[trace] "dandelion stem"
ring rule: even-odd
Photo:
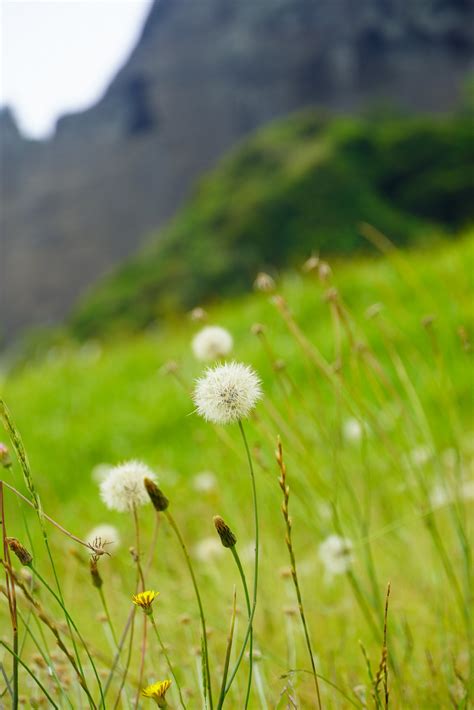
[[[254,514],[255,538],[254,582],[253,591],[252,612],[250,617],[249,624],[253,626],[253,622],[257,601],[259,561],[259,527],[257,497],[255,475],[250,451],[244,428],[241,420],[238,421],[239,427],[243,440],[247,456],[252,485],[252,490]],[[252,681],[253,667],[253,630],[249,644],[249,675],[245,703],[244,707],[247,708],[249,701]]]
[[[44,694],[51,704],[51,707],[59,710],[59,707],[54,701],[44,686],[37,677],[37,674],[33,673],[29,667],[22,660],[15,652],[12,648],[10,648],[6,642],[0,639],[0,644],[9,652],[26,671],[40,688]]]
[[[205,685],[208,695],[210,708],[212,710],[213,706],[212,692],[207,639],[207,632],[204,611],[195,575],[189,554],[183,538],[175,521],[168,509],[164,511],[169,523],[177,537],[185,558],[190,574],[196,597],[198,605],[202,630],[202,644],[204,657],[205,679]]]
[[[230,629],[228,637],[224,667],[220,694],[217,708],[220,710],[222,707],[225,699],[226,691],[226,681],[228,673],[231,652],[234,633],[236,610],[236,595],[235,588],[234,586],[233,601],[233,605]]]
[[[114,627],[113,626],[110,614],[104,593],[102,587],[99,587],[98,589],[105,616],[106,616],[107,621],[115,646],[115,650],[119,649],[118,648],[118,642]]]
[[[179,682],[176,675],[165,646],[162,640],[153,614],[151,614],[150,619],[156,636],[162,652],[164,656],[170,672],[175,682],[178,692],[180,700],[181,705],[185,710],[186,706],[182,696],[182,693]]]
[[[227,694],[235,677],[243,657],[248,640],[250,639],[249,647],[252,648],[253,630],[253,615],[255,608],[251,606],[250,597],[245,574],[238,554],[234,545],[230,549],[232,553],[241,577],[246,602],[249,621],[244,639],[243,644],[235,665],[225,689],[225,694]]]

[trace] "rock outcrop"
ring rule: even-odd
[[[88,285],[136,249],[140,242],[172,216],[198,177],[243,136],[265,122],[312,103],[340,111],[353,110],[370,101],[387,100],[417,110],[446,110],[457,103],[467,71],[472,67],[474,41],[471,3],[466,0],[358,0],[157,0],[153,6],[138,45],[101,100],[89,110],[59,119],[54,137],[46,142],[25,141],[20,135],[8,110],[0,114],[1,186],[1,327],[7,340],[27,326],[55,322],[63,316]]]

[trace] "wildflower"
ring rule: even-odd
[[[1,442],[0,443],[0,465],[4,467],[5,468],[10,468],[12,464],[10,455],[9,450],[7,446]]]
[[[214,524],[223,546],[227,548],[231,548],[235,546],[237,541],[235,536],[229,527],[225,522],[221,516],[216,515],[213,519]]]
[[[226,330],[218,326],[206,326],[196,334],[192,342],[192,348],[195,356],[198,360],[205,361],[209,361],[226,356],[231,352],[233,345],[233,339],[230,333]]]
[[[152,590],[148,590],[139,593],[131,598],[133,602],[136,606],[140,606],[147,615],[152,615],[152,605],[155,599],[158,597],[159,593]]]
[[[164,680],[150,685],[142,690],[142,696],[148,698],[154,699],[160,708],[167,708],[167,703],[165,697],[165,695],[171,684],[171,680]]]
[[[216,489],[217,485],[217,481],[216,476],[211,472],[205,471],[194,475],[192,483],[193,487],[196,491],[204,493],[208,493]]]
[[[144,478],[144,482],[147,493],[154,507],[158,512],[162,512],[166,510],[169,506],[169,501],[158,486],[154,482],[154,481],[148,478]]]
[[[341,537],[337,535],[331,535],[319,545],[319,557],[328,572],[333,575],[342,574],[349,570],[353,562],[353,544],[349,539]]]
[[[259,378],[250,367],[236,362],[232,362],[208,369],[202,378],[197,381],[194,396],[197,412],[208,421],[220,424],[224,424],[238,421],[248,416],[261,396],[261,387]]]
[[[31,565],[33,558],[29,551],[23,546],[17,538],[13,537],[6,537],[6,541],[9,548],[16,556],[18,558],[22,565],[28,566]]]
[[[116,527],[108,524],[102,524],[92,529],[88,534],[85,539],[88,544],[89,545],[94,548],[107,548],[107,551],[115,551],[120,545],[120,536]]]
[[[267,293],[271,292],[275,290],[275,282],[273,278],[268,274],[264,272],[259,272],[254,282],[254,289],[262,292]]]
[[[215,537],[209,537],[201,539],[194,547],[193,552],[195,557],[202,562],[208,562],[215,558],[220,557],[223,553],[222,545],[219,542]]]
[[[155,475],[143,462],[132,460],[112,468],[105,479],[101,482],[100,489],[102,499],[108,508],[123,512],[130,510],[137,506],[141,506],[149,502],[149,497],[144,482],[145,477],[151,480],[157,479]]]
[[[363,431],[361,423],[357,419],[353,418],[348,418],[344,423],[343,427],[343,431],[344,439],[348,442],[353,443],[357,443],[362,437]]]

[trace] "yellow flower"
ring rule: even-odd
[[[147,687],[142,690],[142,696],[148,698],[154,699],[159,707],[166,708],[167,706],[165,695],[171,684],[171,680],[165,680],[153,684]]]
[[[159,593],[151,590],[147,590],[149,591],[144,591],[132,597],[132,600],[135,605],[139,606],[143,609],[146,614],[150,615],[152,612],[152,604],[154,600],[158,597]]]

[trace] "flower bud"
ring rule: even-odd
[[[217,532],[221,540],[223,546],[227,548],[231,548],[235,546],[237,540],[235,536],[221,516],[216,515],[213,519],[214,524]]]
[[[29,551],[21,544],[19,540],[13,537],[7,537],[6,541],[10,550],[14,553],[21,563],[21,564],[26,566],[30,566],[33,560],[33,558]]]
[[[154,508],[159,512],[163,512],[167,509],[169,505],[169,501],[160,489],[151,479],[145,478],[144,480],[144,484]]]

